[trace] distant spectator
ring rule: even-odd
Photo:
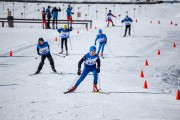
[[[72,12],[73,7],[72,9],[71,5],[68,5],[68,8],[66,10],[67,15],[68,27],[69,29],[69,25],[71,29],[72,27],[72,14],[74,14],[74,12]]]
[[[53,24],[52,28],[53,27],[54,30],[55,28],[55,26],[54,26],[56,20],[56,29],[58,29],[57,23],[58,13],[59,12],[61,11],[60,6],[58,10],[55,6],[52,10],[53,21],[52,25]]]
[[[42,17],[42,23],[43,29],[44,29],[48,28],[46,26],[46,15],[45,8],[43,6]]]
[[[50,26],[50,21],[51,17],[50,6],[48,6],[48,8],[46,10],[47,17],[48,19],[47,24],[46,28],[47,26],[47,29],[51,29]]]

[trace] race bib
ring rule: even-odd
[[[99,37],[98,42],[103,42],[107,39],[103,38],[100,38]]]
[[[48,47],[49,46],[42,48],[40,48],[39,52],[40,50],[40,54],[45,54],[49,52],[50,51]]]
[[[85,62],[85,64],[89,65],[90,66],[97,64],[96,63],[97,57],[92,59],[88,58]]]

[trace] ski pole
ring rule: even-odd
[[[134,35],[132,36],[136,36],[135,33],[135,31],[132,23],[133,32],[134,30]]]
[[[71,48],[72,51],[72,46],[70,38],[70,33],[69,35],[69,40]]]
[[[121,26],[120,33],[120,37],[122,32],[122,27],[124,26]]]
[[[37,59],[40,57],[38,56],[36,57],[34,58]]]
[[[99,85],[99,90],[101,90],[100,81],[100,77],[98,73],[98,77],[99,83],[98,81]]]
[[[114,57],[115,56],[110,49],[107,44],[106,45],[108,49],[111,53]]]
[[[60,44],[60,32],[59,35],[59,40],[58,47]]]
[[[72,83],[70,88],[73,87],[73,86],[78,79],[79,77],[79,75],[76,75],[78,76],[74,79],[73,83]]]

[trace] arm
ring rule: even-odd
[[[97,36],[95,40],[95,44],[96,46],[96,42],[98,38]]]
[[[60,6],[58,10],[60,12],[61,11]]]
[[[37,54],[40,55],[38,46],[37,49]]]
[[[113,17],[118,18],[116,16],[112,14]]]
[[[79,61],[78,65],[78,69],[81,69],[81,65],[83,62],[84,60],[85,62],[86,58],[84,55],[83,58]]]
[[[99,58],[99,56],[97,60],[96,59],[97,64],[97,68],[100,69],[101,62]]]
[[[60,34],[61,32],[61,28],[57,30]]]

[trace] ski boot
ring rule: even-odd
[[[66,51],[66,57],[68,55],[68,51]]]
[[[70,93],[75,91],[77,87],[73,86],[75,87],[73,87],[66,92],[69,93]]]
[[[101,52],[100,56],[103,57],[103,52]]]
[[[40,72],[38,69],[34,74],[35,76],[35,74],[39,74]]]
[[[52,71],[55,72],[57,72],[55,68],[53,67],[52,66]]]
[[[59,54],[63,54],[63,49],[60,53],[59,51]]]
[[[93,91],[95,92],[99,92],[99,89],[97,88],[97,84],[94,84],[93,87]]]

